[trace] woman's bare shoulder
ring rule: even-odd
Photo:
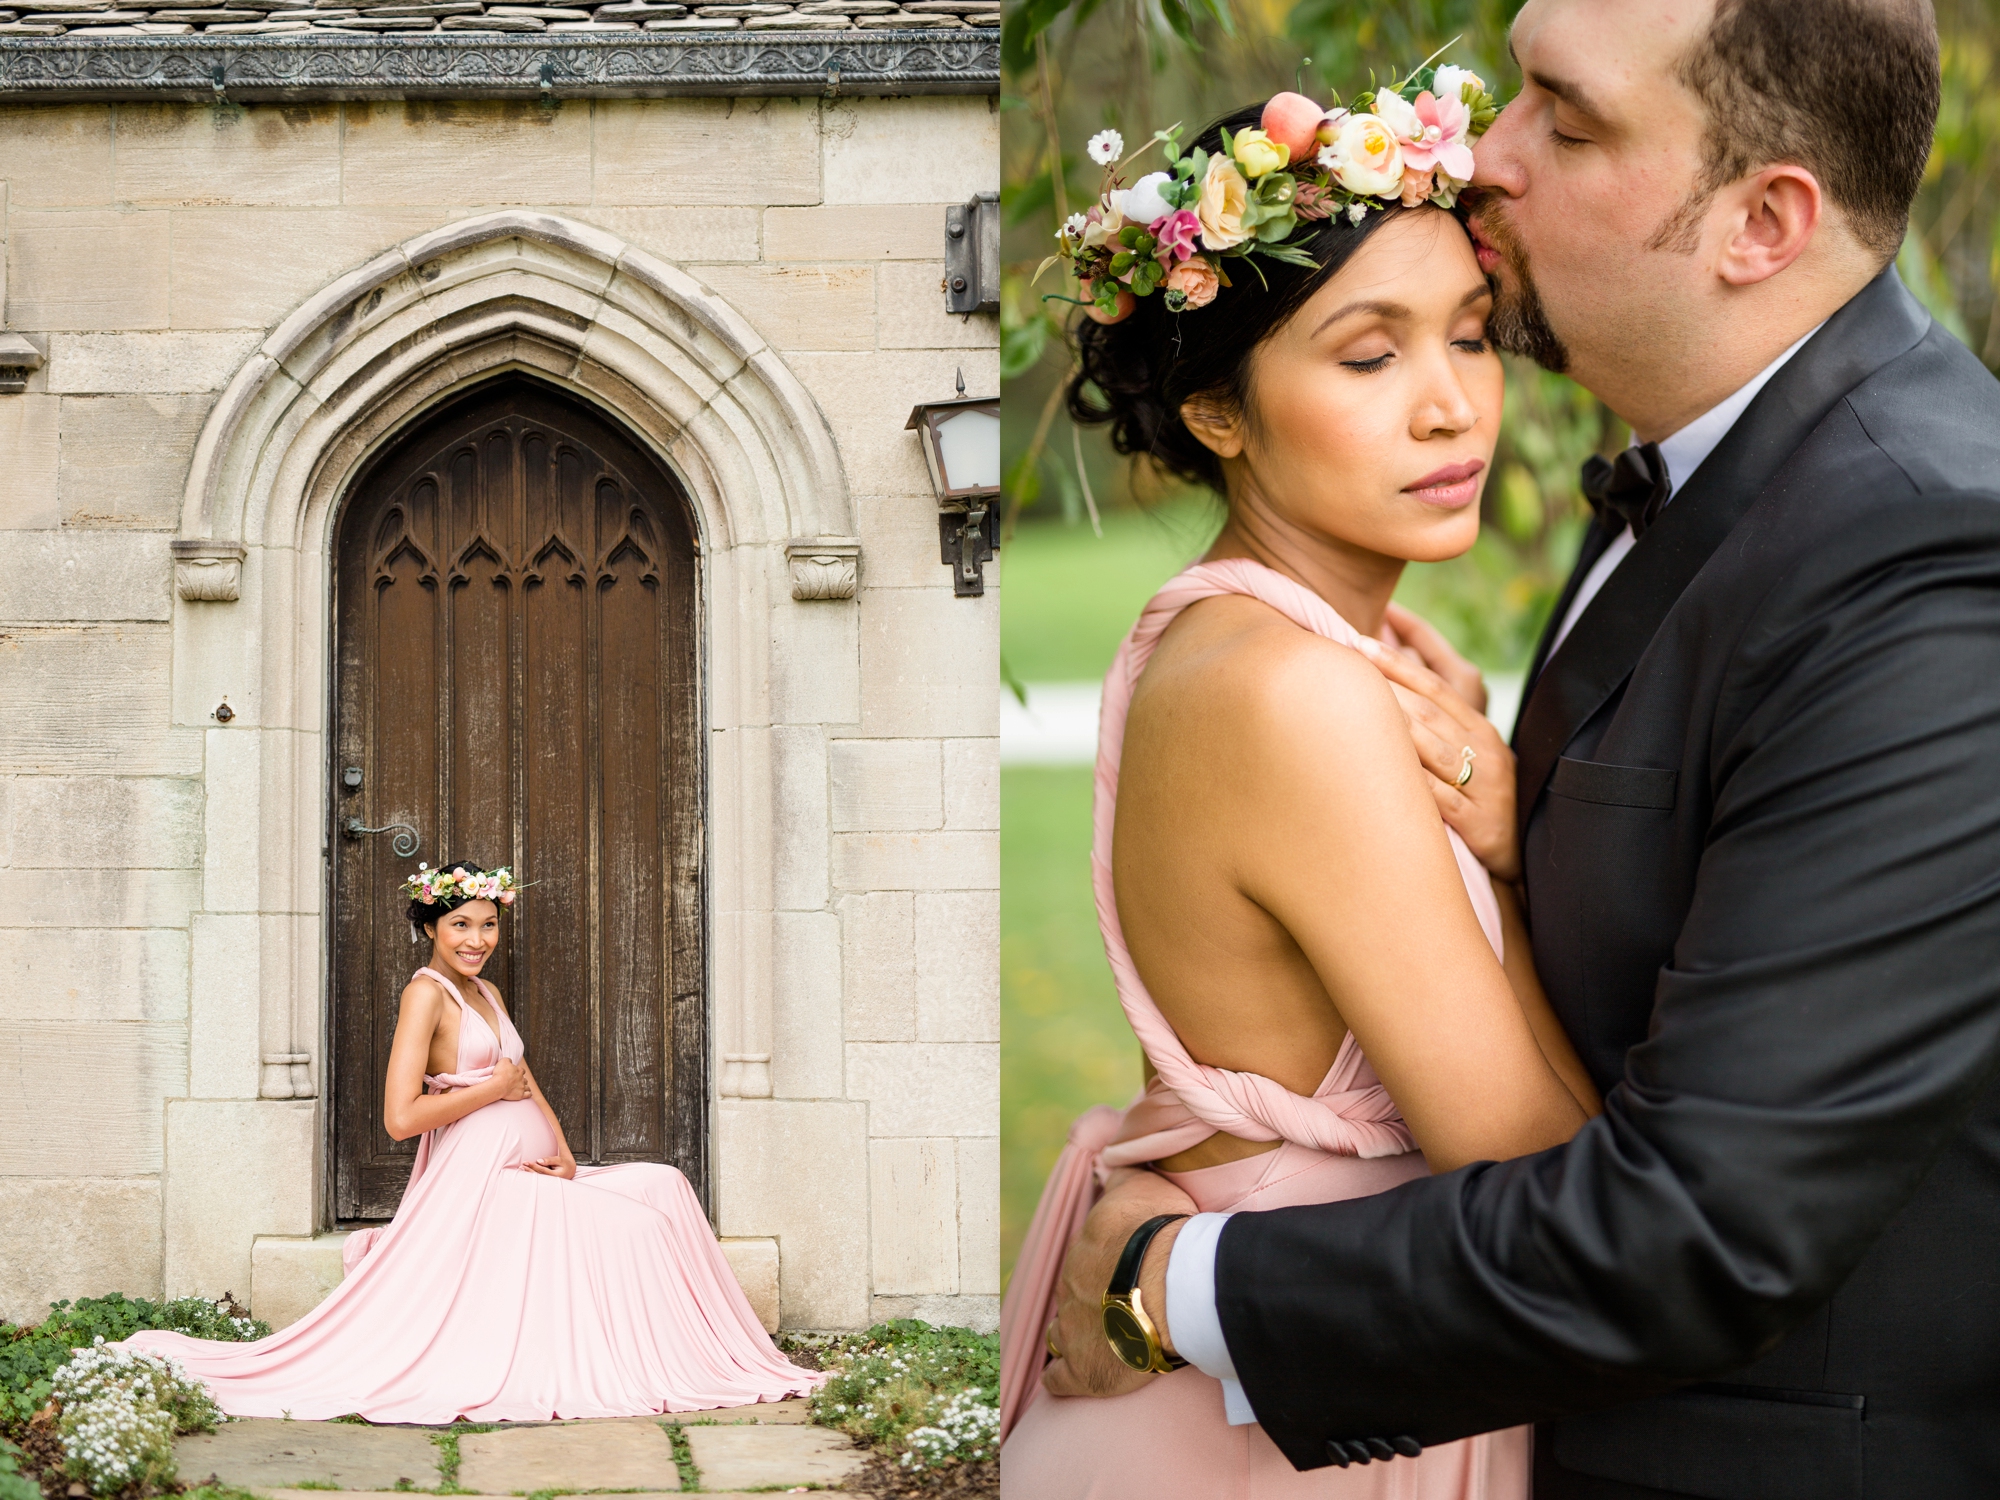
[[[441,982],[425,974],[419,974],[412,977],[401,992],[399,1003],[403,1013],[438,1014],[449,1002]]]

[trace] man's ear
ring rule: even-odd
[[[1719,252],[1717,272],[1731,286],[1751,286],[1786,270],[1806,249],[1820,225],[1824,207],[1821,188],[1810,171],[1795,163],[1775,163],[1723,191],[1731,222]]]
[[[1231,404],[1209,395],[1200,395],[1189,399],[1180,406],[1180,415],[1184,424],[1196,439],[1222,459],[1232,459],[1240,456],[1244,447],[1241,413]]]

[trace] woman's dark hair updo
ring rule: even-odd
[[[1110,424],[1112,444],[1122,454],[1147,456],[1178,476],[1225,493],[1221,460],[1195,437],[1181,418],[1180,407],[1192,397],[1209,394],[1241,408],[1248,393],[1249,364],[1254,351],[1324,285],[1385,222],[1409,211],[1393,204],[1385,210],[1373,209],[1356,225],[1338,210],[1325,220],[1305,221],[1286,243],[1306,250],[1318,264],[1311,269],[1264,257],[1224,257],[1220,263],[1231,280],[1206,307],[1173,313],[1158,293],[1138,299],[1132,314],[1109,326],[1079,315],[1074,330],[1081,362],[1066,391],[1067,410],[1078,424]],[[1259,125],[1264,105],[1260,103],[1240,109],[1210,124],[1184,150],[1200,146],[1214,155],[1223,154],[1221,130],[1236,133]]]
[[[423,927],[438,923],[443,916],[477,898],[467,895],[455,895],[435,903],[413,900],[409,902],[406,911],[414,940],[423,941]],[[459,869],[475,872],[486,870],[487,866],[481,861],[466,859],[442,860],[437,868],[444,871]]]

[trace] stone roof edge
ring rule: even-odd
[[[652,36],[443,35],[397,38],[339,35],[121,37],[74,41],[58,37],[0,39],[0,109],[7,104],[139,100],[225,101],[236,103],[439,98],[547,99],[700,96],[827,96],[999,93],[999,32],[991,28],[946,32],[881,30],[857,37],[813,32]]]

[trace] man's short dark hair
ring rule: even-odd
[[[1691,249],[1700,214],[1715,191],[1773,162],[1795,162],[1811,171],[1862,242],[1885,262],[1897,254],[1931,149],[1940,93],[1937,27],[1930,0],[1718,0],[1710,25],[1682,59],[1678,77],[1701,99],[1707,114],[1702,173],[1693,195],[1656,235],[1657,245]]]

